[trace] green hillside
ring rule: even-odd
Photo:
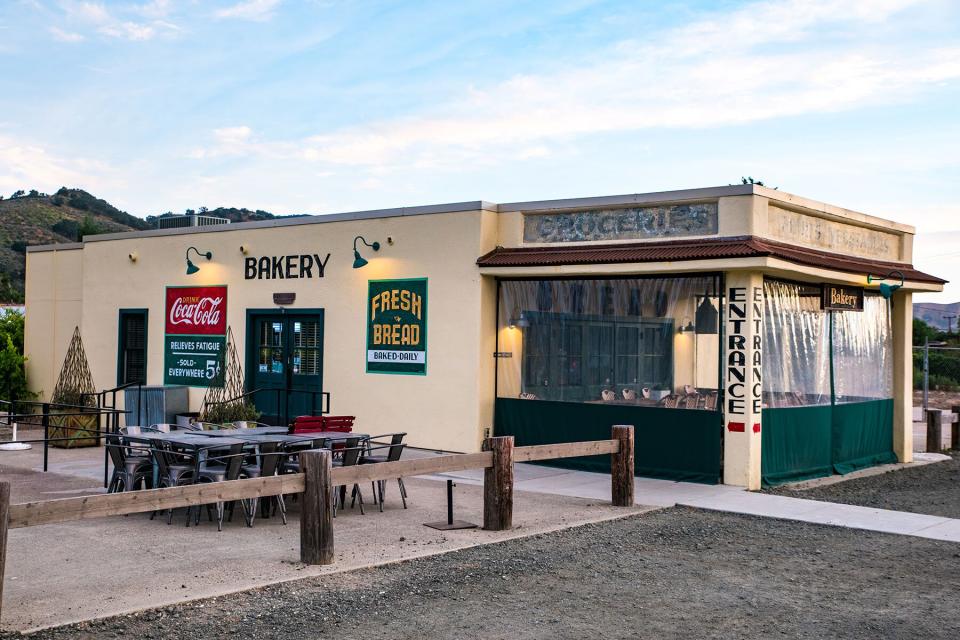
[[[54,194],[46,194],[35,191],[18,191],[6,198],[0,195],[0,303],[23,302],[25,258],[26,247],[32,245],[76,242],[89,235],[150,229],[155,229],[159,218],[183,214],[166,213],[144,219],[125,212],[83,190],[63,187]],[[268,220],[278,217],[266,211],[241,208],[221,207],[212,210],[202,207],[198,210],[187,209],[184,214],[197,214],[225,218],[233,222]]]
[[[147,221],[122,211],[82,190],[62,188],[54,194],[18,191],[7,198],[0,199],[0,302],[22,302],[25,259],[25,248],[30,245],[76,242],[86,235],[146,229],[152,227]]]

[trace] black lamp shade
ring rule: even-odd
[[[696,332],[699,334],[718,334],[719,313],[712,303],[709,297],[704,296],[696,311]]]

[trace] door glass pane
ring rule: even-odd
[[[258,359],[258,372],[282,374],[284,361],[283,344],[283,323],[278,321],[260,320]]]
[[[292,323],[293,353],[292,374],[297,375],[320,375],[320,323],[316,320],[299,320]]]

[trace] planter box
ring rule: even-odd
[[[57,415],[61,412],[52,409],[49,420],[50,425],[49,430],[50,446],[60,448],[76,448],[98,446],[98,420],[99,414],[94,410],[90,415]],[[76,412],[80,410],[72,410],[66,413]]]

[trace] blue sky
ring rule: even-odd
[[[162,1],[3,0],[0,5],[0,193],[78,185],[138,216],[205,206],[241,206],[281,213],[314,213],[480,199],[506,201],[625,193],[728,184],[748,174],[787,191],[918,226],[916,263],[920,267],[960,282],[960,4],[952,0],[770,0],[758,2],[609,2],[578,0],[543,2],[388,2],[285,0]],[[960,300],[960,283],[929,299]]]

